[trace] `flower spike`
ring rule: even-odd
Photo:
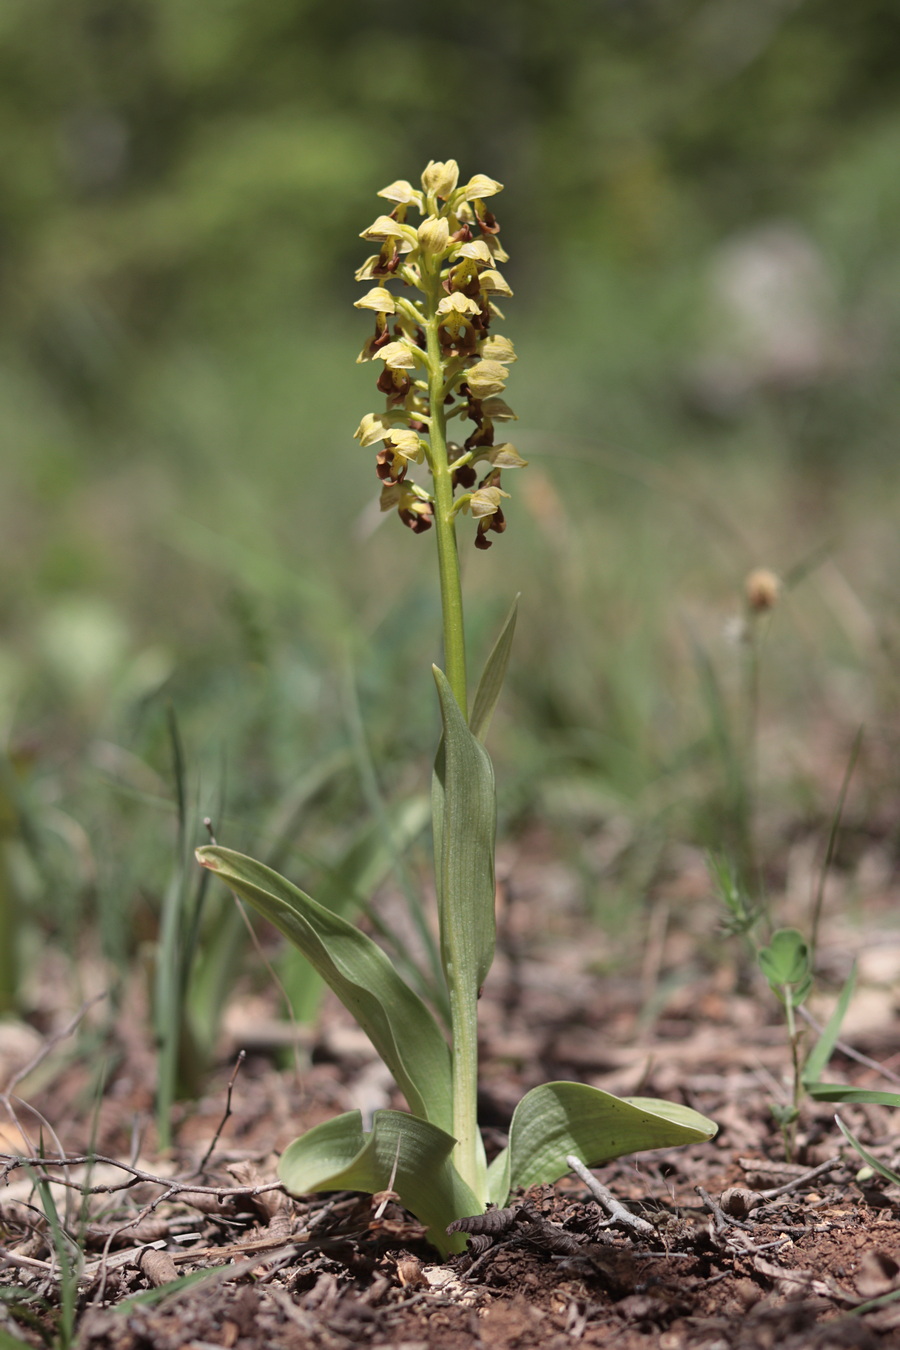
[[[526,463],[510,443],[495,444],[494,423],[516,419],[502,395],[516,354],[511,341],[493,330],[494,319],[503,318],[495,302],[513,292],[498,266],[509,258],[499,242],[497,221],[484,202],[502,190],[502,184],[480,173],[461,183],[457,162],[431,160],[421,175],[421,190],[405,179],[394,181],[377,194],[394,206],[390,215],[380,215],[360,236],[379,245],[380,251],[366,260],[355,275],[370,286],[354,306],[374,313],[375,330],[364,346],[359,361],[381,361],[376,386],[386,399],[383,412],[366,414],[355,434],[363,447],[375,447],[382,510],[396,510],[407,527],[420,534],[435,524],[453,534],[460,510],[476,520],[475,547],[490,548],[488,533],[501,534],[507,525],[501,505],[500,469],[522,467]],[[423,464],[432,477],[428,490],[414,481],[412,471]],[[447,425],[453,417],[461,420],[457,443],[447,441]],[[417,211],[418,225],[406,217]]]

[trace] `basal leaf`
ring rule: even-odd
[[[511,1123],[509,1147],[509,1190],[555,1181],[567,1173],[566,1155],[576,1154],[589,1168],[629,1153],[693,1143],[711,1138],[717,1130],[715,1123],[687,1107],[654,1099],[622,1099],[587,1085],[570,1082],[551,1082],[531,1090],[518,1104]]]
[[[245,856],[217,845],[197,849],[197,859],[274,925],[298,947],[358,1021],[401,1088],[412,1111],[445,1130],[453,1124],[450,1050],[430,1010],[399,976],[382,950],[349,922],[319,904],[269,868]]]
[[[349,1112],[308,1131],[287,1147],[279,1166],[279,1176],[292,1194],[301,1195],[316,1191],[350,1190],[374,1193],[392,1188],[399,1194],[405,1206],[428,1228],[429,1238],[442,1253],[461,1250],[465,1246],[464,1235],[446,1236],[445,1228],[455,1219],[480,1212],[482,1206],[449,1161],[456,1140],[429,1122],[401,1112],[384,1110],[374,1113],[372,1132],[364,1133],[359,1111]]]
[[[469,723],[472,732],[481,742],[485,740],[501,691],[510,655],[517,617],[518,595],[517,595],[496,641],[488,657],[476,691]]]

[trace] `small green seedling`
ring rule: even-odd
[[[856,968],[852,968],[829,1018],[811,1050],[806,1048],[805,1029],[797,1027],[796,1011],[802,1008],[814,986],[814,959],[828,869],[833,857],[850,780],[859,754],[862,734],[861,729],[854,742],[830,826],[828,842],[813,905],[809,940],[796,928],[785,928],[774,931],[767,946],[760,946],[753,929],[765,918],[765,907],[751,900],[734,865],[725,857],[709,856],[709,871],[727,914],[723,928],[727,934],[746,938],[766,979],[784,1009],[792,1058],[792,1091],[789,1103],[771,1103],[770,1108],[781,1130],[788,1162],[793,1159],[800,1106],[804,1096],[823,1101],[875,1101],[890,1105],[900,1105],[900,1095],[819,1081],[833,1054],[855,988]],[[804,1011],[805,1019],[812,1024],[812,1018]]]
[[[769,945],[758,952],[758,962],[773,992],[789,1013],[803,1004],[811,990],[813,982],[808,944],[800,932],[792,927],[776,930],[772,937]]]
[[[792,1159],[800,1104],[804,1093],[802,1044],[805,1030],[797,1026],[795,1012],[804,1002],[812,989],[813,981],[808,944],[797,929],[785,928],[774,932],[768,945],[758,951],[758,963],[772,990],[784,1008],[792,1059],[792,1092],[789,1104],[771,1103],[770,1107],[782,1133],[787,1158]]]
[[[900,1094],[877,1089],[860,1088],[819,1081],[836,1048],[841,1027],[855,991],[856,967],[852,969],[842,989],[829,1019],[809,1053],[803,1051],[804,1030],[797,1027],[794,1011],[803,1005],[813,986],[813,974],[809,945],[796,929],[782,929],[773,934],[770,945],[758,953],[759,964],[772,989],[784,1007],[792,1053],[793,1073],[793,1091],[790,1105],[771,1108],[781,1128],[788,1158],[792,1158],[800,1104],[805,1094],[815,1101],[877,1104],[900,1107]],[[853,1146],[869,1161],[868,1157],[838,1117],[837,1123]],[[888,1175],[883,1167],[876,1169]]]
[[[434,530],[441,592],[445,672],[434,668],[443,732],[433,773],[432,814],[441,966],[450,1016],[451,1043],[431,1011],[375,943],[342,917],[260,863],[220,846],[201,847],[196,857],[292,941],[355,1016],[405,1095],[410,1112],[378,1110],[367,1132],[359,1112],[349,1112],[308,1131],[286,1149],[278,1173],[292,1194],[331,1190],[396,1191],[442,1252],[461,1249],[465,1235],[445,1231],[454,1220],[481,1213],[490,1202],[502,1206],[513,1189],[554,1181],[569,1171],[568,1154],[592,1166],[631,1152],[708,1140],[716,1124],[689,1108],[653,1099],[621,1098],[577,1082],[551,1082],[527,1092],[514,1111],[508,1145],[488,1166],[476,1116],[478,998],[493,961],[496,804],[493,767],[483,744],[506,672],[515,622],[515,604],[485,665],[470,708],[456,528],[461,513],[476,521],[475,545],[484,551],[506,527],[501,471],[525,465],[513,445],[497,439],[496,427],[516,417],[503,397],[509,365],[517,359],[511,341],[493,331],[498,298],[512,294],[498,267],[507,260],[487,201],[502,185],[481,174],[459,185],[457,164],[428,164],[420,189],[400,180],[378,194],[392,204],[361,236],[378,247],[356,274],[372,286],[356,305],[374,314],[374,331],[358,359],[383,363],[376,386],[385,397],[384,409],[364,416],[355,436],[364,448],[376,446],[382,510],[395,510],[415,535]],[[416,465],[428,470],[425,484],[410,477]],[[460,427],[455,441],[447,436],[450,422]]]

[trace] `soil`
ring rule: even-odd
[[[341,1110],[402,1104],[366,1042],[331,996],[297,1063],[284,1065],[286,1028],[267,994],[243,990],[232,1006],[220,1062],[202,1099],[178,1107],[175,1150],[159,1151],[152,1127],[153,1056],[137,983],[111,1030],[95,1003],[73,1028],[61,970],[44,972],[45,1008],[28,1026],[9,1023],[0,1038],[7,1113],[0,1137],[0,1346],[70,1344],[81,1350],[225,1350],[374,1348],[556,1350],[578,1345],[634,1350],[727,1350],[900,1345],[900,1189],[865,1167],[835,1126],[833,1106],[804,1102],[790,1163],[770,1103],[784,1101],[791,1060],[777,1006],[735,944],[720,937],[700,859],[685,858],[660,882],[639,924],[614,939],[586,921],[558,866],[534,843],[503,860],[498,958],[483,998],[483,1119],[488,1152],[500,1146],[516,1099],[539,1081],[570,1077],[619,1093],[683,1100],[719,1122],[717,1138],[704,1145],[622,1159],[593,1173],[641,1224],[613,1220],[577,1177],[526,1193],[469,1238],[469,1252],[443,1261],[393,1198],[343,1194],[291,1199],[274,1180],[277,1154],[297,1133]],[[893,992],[900,938],[889,926],[897,899],[887,881],[871,894],[864,932],[845,926],[845,893],[830,894],[820,953],[821,1017],[856,952],[862,976],[844,1036],[857,1058],[837,1055],[828,1077],[892,1090],[899,1026]],[[893,1166],[900,1147],[900,1113],[869,1105],[840,1108],[841,1117],[878,1159]],[[53,1233],[34,1183],[45,1177],[61,1225],[77,1244]],[[100,1102],[95,1092],[98,1049],[111,1058]],[[60,1268],[60,1251],[69,1253],[69,1279]]]

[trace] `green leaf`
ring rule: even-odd
[[[522,1098],[514,1113],[509,1136],[509,1190],[555,1181],[568,1172],[567,1155],[576,1154],[589,1168],[623,1155],[650,1149],[671,1147],[711,1139],[718,1129],[714,1122],[687,1107],[651,1098],[622,1099],[587,1085],[570,1082],[551,1082],[533,1089]],[[496,1159],[491,1168],[492,1199],[499,1191],[500,1170]]]
[[[358,910],[389,874],[399,854],[403,854],[427,825],[430,804],[423,794],[396,805],[391,814],[388,835],[381,821],[370,822],[353,838],[344,854],[316,886],[318,903],[351,921]],[[290,996],[295,1018],[301,1024],[313,1022],[321,999],[323,981],[299,952],[286,949],[289,959],[281,962],[280,974]]]
[[[496,801],[493,768],[487,752],[472,733],[443,673],[435,667],[434,674],[440,700],[444,734],[435,769],[433,799],[437,883],[442,951],[445,973],[451,968],[455,985],[468,984],[474,1002],[493,961],[495,938],[495,913],[494,852],[496,828]]]
[[[15,1337],[4,1329],[0,1327],[0,1350],[30,1350],[32,1343]]]
[[[845,1016],[855,989],[857,971],[855,963],[842,989],[834,1009],[819,1038],[806,1060],[801,1081],[808,1090],[817,1082],[832,1056],[840,1031]]]
[[[892,1170],[882,1163],[869,1152],[865,1148],[851,1132],[838,1115],[835,1115],[835,1120],[839,1128],[844,1135],[866,1164],[890,1182],[900,1185],[900,1175]]]
[[[759,965],[774,993],[783,1001],[789,995],[792,1006],[796,1007],[806,998],[812,985],[812,977],[808,944],[800,932],[792,928],[784,928],[773,933],[769,946],[761,949],[758,954]]]
[[[485,740],[502,689],[511,650],[516,623],[519,596],[517,595],[496,641],[488,657],[476,691],[469,723],[472,732],[480,742]]]
[[[450,1052],[436,1021],[423,1001],[404,983],[380,948],[351,924],[319,904],[265,865],[218,845],[197,849],[197,860],[219,876],[221,880],[273,924],[300,949],[357,1020],[401,1088],[412,1111],[444,1129],[452,1124],[452,1086]]]
[[[493,769],[486,750],[472,733],[444,674],[433,668],[441,706],[443,735],[435,766],[432,794],[436,889],[438,899],[441,959],[449,998],[453,1045],[453,1132],[457,1142],[453,1160],[462,1176],[478,1197],[486,1197],[486,1162],[477,1120],[478,1038],[478,996],[493,960],[495,937],[494,847],[496,828],[496,803]]]
[[[510,1154],[508,1146],[502,1150],[492,1161],[487,1170],[487,1196],[489,1203],[500,1207],[504,1207],[510,1192]]]
[[[372,1133],[364,1133],[360,1111],[349,1112],[312,1129],[288,1146],[279,1164],[279,1176],[291,1194],[302,1195],[316,1191],[349,1190],[374,1193],[393,1188],[407,1207],[428,1229],[429,1240],[444,1254],[464,1249],[464,1235],[446,1236],[446,1227],[456,1219],[480,1212],[483,1208],[468,1186],[462,1181],[449,1159],[456,1139],[429,1122],[401,1112],[384,1110],[374,1113]]]
[[[807,1086],[808,1093],[814,1100],[841,1103],[859,1103],[878,1104],[893,1107],[900,1107],[900,1094],[880,1090],[856,1088],[842,1084],[828,1083],[815,1083]]]

